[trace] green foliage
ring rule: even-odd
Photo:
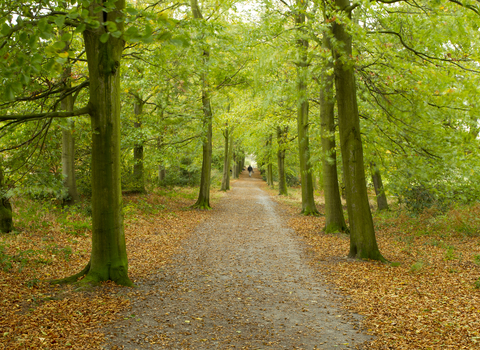
[[[480,289],[480,278],[476,280],[474,284],[474,286],[476,289]]]
[[[476,265],[480,265],[480,255],[475,255],[473,259],[473,261]]]
[[[191,186],[198,185],[200,180],[200,175],[201,167],[199,164],[195,164],[192,159],[186,157],[181,160],[180,164],[176,166],[169,167],[166,172],[166,176],[163,183],[164,186]]]
[[[5,252],[6,248],[4,245],[0,245],[0,267],[5,271],[9,271],[12,267],[12,256],[9,255]]]
[[[424,267],[424,263],[421,261],[416,261],[410,268],[410,273],[416,273],[420,272],[423,268]]]
[[[455,253],[455,247],[453,246],[447,246],[446,250],[444,254],[444,260],[446,260],[446,261],[458,259],[458,258]]]

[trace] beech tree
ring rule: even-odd
[[[326,52],[325,63],[321,72],[320,99],[321,142],[323,154],[322,165],[322,172],[324,189],[325,205],[325,232],[329,233],[338,231],[343,232],[347,231],[340,194],[337,169],[335,133],[336,132],[334,116],[335,98],[334,94],[333,59],[331,52],[329,33],[324,33],[322,44]]]
[[[34,49],[38,36],[50,39],[55,29],[51,22],[60,27],[67,25],[75,26],[77,32],[83,35],[89,79],[89,101],[87,106],[71,111],[56,111],[25,114],[9,114],[1,116],[0,120],[17,123],[44,118],[56,118],[69,117],[87,114],[91,115],[92,135],[92,248],[90,260],[84,269],[76,275],[56,282],[73,282],[84,275],[83,284],[108,280],[124,285],[133,285],[128,276],[128,266],[123,225],[120,173],[120,66],[125,41],[124,35],[124,18],[125,2],[121,0],[114,2],[104,2],[100,0],[84,1],[79,8],[72,8],[64,4],[48,3],[44,6],[38,3],[34,10],[26,13],[15,7],[10,10],[12,14],[19,13],[20,17],[15,18],[17,24],[13,24],[13,16],[2,28],[3,41],[2,50],[14,47],[18,44],[11,39],[26,41],[30,32],[31,38],[29,48]],[[65,41],[70,39],[72,35],[63,35],[60,41],[45,47],[46,56],[52,70],[61,70],[71,53],[64,51]],[[9,101],[22,101],[14,96],[21,88],[13,78],[4,87],[4,94]],[[23,55],[23,59],[30,59],[34,61],[33,69],[43,59],[39,54],[30,56]],[[58,90],[63,93],[62,99],[78,90],[78,88]],[[49,58],[47,49],[54,54],[55,60]],[[32,74],[28,67],[23,73]],[[31,31],[34,27],[39,31]],[[28,79],[24,78],[25,86]]]
[[[296,65],[297,65],[297,87],[298,91],[297,114],[298,144],[302,190],[302,213],[305,215],[318,215],[318,211],[316,208],[313,194],[314,188],[310,160],[309,131],[309,110],[308,91],[307,87],[308,81],[308,57],[307,59],[308,44],[307,33],[305,27],[307,5],[306,1],[299,0],[296,4],[295,23],[297,31],[297,38],[296,42],[298,53]]]
[[[336,41],[336,46],[334,46],[336,99],[337,103],[339,120],[339,128],[346,192],[348,213],[350,229],[350,249],[349,256],[353,258],[368,259],[385,261],[379,250],[377,245],[372,217],[368,200],[363,155],[363,147],[361,137],[354,70],[354,63],[352,59],[352,36],[346,29],[346,24],[351,18],[351,9],[349,0],[335,0],[335,6],[342,11],[342,23],[334,22],[332,27],[333,37]]]

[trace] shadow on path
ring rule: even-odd
[[[251,179],[245,171],[233,184],[232,189],[215,208],[215,213],[196,230],[184,243],[184,248],[165,269],[140,287],[143,297],[132,301],[131,317],[108,327],[106,331],[109,342],[104,349],[326,349],[352,349],[370,338],[357,330],[358,316],[352,315],[347,318],[334,303],[331,291],[324,285],[308,263],[303,245],[286,225],[276,210],[276,205],[260,187],[263,183],[257,170]]]

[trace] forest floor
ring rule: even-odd
[[[345,234],[323,234],[324,217],[305,217],[299,214],[300,196],[298,189],[290,189],[289,196],[279,196],[257,177],[244,177],[233,182],[233,190],[227,193],[212,191],[213,210],[202,211],[190,209],[198,192],[192,188],[156,189],[145,195],[124,196],[125,228],[130,276],[139,288],[127,288],[105,283],[89,291],[77,292],[74,286],[51,286],[48,281],[78,272],[88,260],[91,242],[88,204],[63,208],[52,202],[16,199],[14,203],[16,232],[0,235],[0,349],[175,349],[275,349],[288,348],[323,349],[352,348],[366,340],[366,349],[480,349],[480,205],[455,206],[444,212],[433,208],[413,216],[400,207],[386,212],[373,212],[379,250],[393,265],[347,259],[350,239]],[[316,201],[319,211],[323,210],[321,193],[317,193]]]
[[[130,316],[103,329],[109,340],[107,349],[327,349],[352,349],[370,338],[359,330],[359,317],[341,308],[334,293],[323,281],[317,270],[312,268],[306,255],[306,245],[297,238],[293,230],[287,227],[278,206],[262,188],[265,184],[257,172],[250,178],[245,172],[233,184],[232,189],[215,207],[213,215],[200,225],[184,244],[180,252],[159,272],[141,282],[128,312]]]

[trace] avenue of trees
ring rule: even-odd
[[[478,76],[480,72],[480,9],[475,2],[451,0],[425,1],[392,0],[362,1],[337,0],[245,1],[165,2],[112,0],[37,1],[7,1],[0,3],[0,231],[11,232],[15,220],[11,200],[17,196],[29,196],[36,200],[57,200],[69,206],[83,198],[91,203],[92,223],[92,253],[83,271],[56,282],[74,282],[84,276],[82,283],[110,280],[123,285],[130,285],[123,225],[122,192],[147,193],[153,186],[192,185],[199,189],[195,208],[210,209],[210,189],[230,190],[230,179],[238,176],[248,155],[253,155],[269,186],[278,188],[279,195],[288,195],[288,186],[301,185],[303,215],[326,215],[325,232],[347,232],[350,236],[350,257],[386,261],[377,246],[368,195],[370,186],[377,198],[378,210],[388,210],[389,202],[400,202],[413,213],[428,207],[446,208],[453,203],[468,203],[478,200],[480,193]],[[315,205],[314,190],[322,190],[326,200],[323,213]],[[342,206],[342,194],[346,201],[346,213]]]

